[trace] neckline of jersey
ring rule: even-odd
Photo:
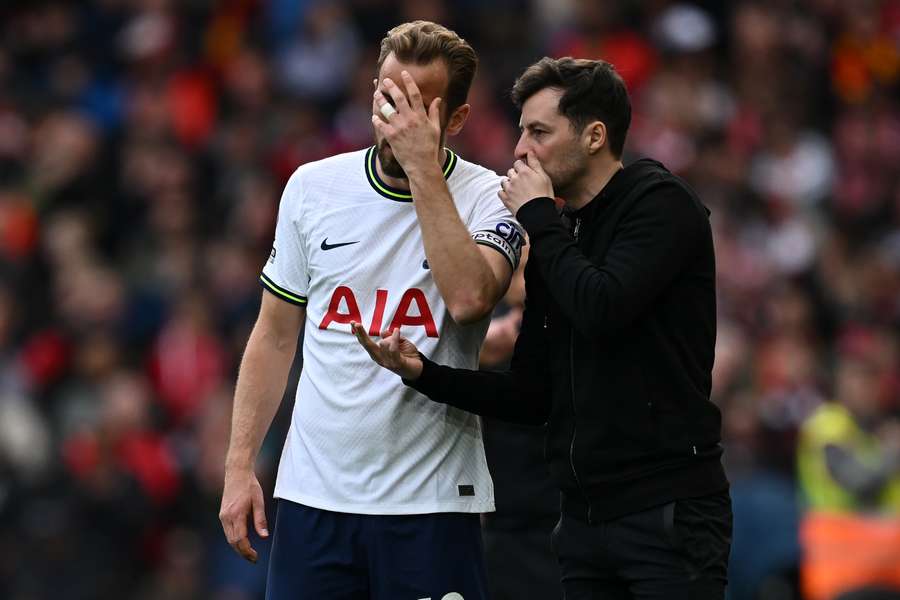
[[[410,190],[404,190],[391,186],[382,180],[379,176],[376,167],[376,146],[371,146],[366,155],[365,166],[366,176],[368,181],[375,191],[386,198],[400,202],[412,202],[413,199]],[[447,155],[442,170],[445,179],[449,178],[453,171],[458,161],[457,155],[448,148],[445,149]]]

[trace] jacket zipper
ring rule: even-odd
[[[583,486],[575,465],[575,459],[574,454],[577,435],[577,411],[575,377],[574,350],[575,349],[574,326],[570,330],[570,373],[571,395],[573,414],[573,429],[572,438],[570,446],[570,465],[577,485],[584,498],[587,508],[587,521],[589,525],[593,523],[591,515],[592,510],[590,500]],[[576,218],[573,233],[577,246],[578,238],[581,222],[580,218]]]

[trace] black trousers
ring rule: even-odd
[[[732,513],[728,491],[709,496],[680,500],[611,520],[589,524],[563,514],[552,536],[553,547],[559,561],[565,600],[724,600],[732,531]]]
[[[545,528],[525,529],[521,530],[483,529],[485,561],[488,575],[488,584],[491,600],[561,600],[563,595],[558,564],[551,550],[548,532],[552,525]]]

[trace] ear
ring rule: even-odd
[[[584,138],[587,148],[588,153],[593,155],[602,150],[608,143],[606,124],[601,121],[589,122],[585,129],[584,134]]]
[[[449,118],[445,129],[445,133],[450,136],[457,135],[462,129],[468,117],[470,110],[470,104],[463,104],[457,108]]]

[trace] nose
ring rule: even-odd
[[[516,159],[520,160],[524,160],[527,158],[527,154],[530,148],[525,136],[525,131],[520,136],[515,148],[514,153]]]

